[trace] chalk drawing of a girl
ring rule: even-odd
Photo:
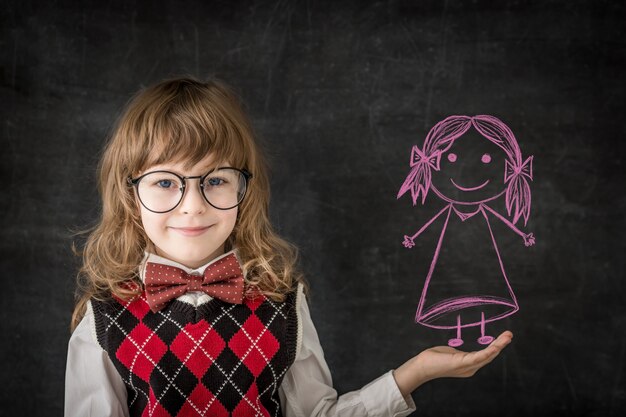
[[[420,198],[423,205],[430,190],[445,203],[445,207],[413,234],[404,236],[403,246],[413,248],[415,239],[430,226],[442,224],[433,258],[424,283],[415,318],[416,322],[429,328],[456,330],[456,337],[447,342],[452,347],[462,346],[461,329],[480,326],[481,334],[477,343],[490,344],[494,337],[485,334],[485,324],[507,317],[519,310],[519,305],[510,284],[492,228],[492,221],[499,220],[522,238],[526,247],[536,242],[533,233],[524,233],[514,225],[522,218],[527,223],[531,206],[531,194],[528,180],[532,180],[532,156],[523,160],[517,141],[511,130],[500,119],[487,115],[471,116],[450,116],[436,124],[429,132],[422,147],[413,146],[410,158],[410,171],[397,195],[398,199],[410,190],[414,206]],[[510,221],[488,205],[503,196]]]

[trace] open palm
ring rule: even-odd
[[[428,379],[432,379],[442,377],[469,377],[473,375],[481,368],[493,360],[505,346],[509,344],[512,338],[512,333],[509,331],[505,331],[487,347],[478,351],[468,352],[464,352],[448,346],[438,346],[431,348],[425,350],[419,354],[421,367],[424,374]]]
[[[393,371],[394,378],[403,396],[409,395],[414,390],[425,382],[442,377],[471,377],[481,368],[493,360],[511,341],[513,336],[510,331],[505,331],[488,346],[481,350],[472,352],[464,352],[448,346],[438,346],[427,349],[412,358]]]

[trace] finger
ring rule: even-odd
[[[481,350],[469,353],[466,359],[468,363],[471,363],[471,366],[479,366],[481,367],[490,362],[511,342],[513,335],[510,331],[506,331],[501,334],[487,347]]]
[[[457,349],[447,346],[436,346],[428,350],[438,353],[452,354],[465,353]]]
[[[499,350],[501,350],[505,347],[510,343],[511,343],[513,336],[512,332],[511,332],[507,330],[500,334],[489,346],[490,347],[495,347]]]
[[[489,360],[495,357],[499,352],[499,350],[490,346],[481,350],[472,352],[470,353],[471,357],[469,357],[471,366],[481,366]]]
[[[493,355],[497,352],[497,351],[486,348],[484,349],[465,353],[462,359],[462,362],[465,367],[472,368],[482,366],[482,363],[489,359]]]
[[[507,345],[511,343],[512,339],[512,333],[509,331],[502,333],[502,334],[481,352],[485,352],[485,358],[488,358],[489,360],[493,360]]]
[[[504,347],[505,345],[501,347],[497,347],[492,345],[493,346],[490,346],[486,349],[485,350],[489,352],[485,359],[480,365],[481,367],[486,365],[494,360],[500,353]]]
[[[512,342],[513,335],[510,331],[506,331],[501,334],[487,347],[481,351],[485,353],[483,359],[484,363],[480,365],[483,366],[492,361],[493,361],[506,346]]]

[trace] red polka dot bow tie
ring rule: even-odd
[[[179,268],[152,262],[147,262],[144,278],[147,301],[152,311],[156,312],[160,310],[169,302],[187,292],[196,291],[201,291],[212,297],[234,304],[241,304],[243,300],[244,279],[240,265],[235,255],[232,253],[227,256],[216,261],[206,268],[203,275],[192,275]]]

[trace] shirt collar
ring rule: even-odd
[[[194,269],[188,267],[177,262],[150,252],[146,250],[144,252],[144,257],[140,265],[140,277],[143,283],[146,267],[148,262],[152,262],[175,267],[179,268],[185,271],[186,273],[194,275],[203,275],[205,269],[212,264],[221,259],[233,253],[237,258],[240,264],[241,264],[236,247],[235,248],[211,260],[198,268]]]

